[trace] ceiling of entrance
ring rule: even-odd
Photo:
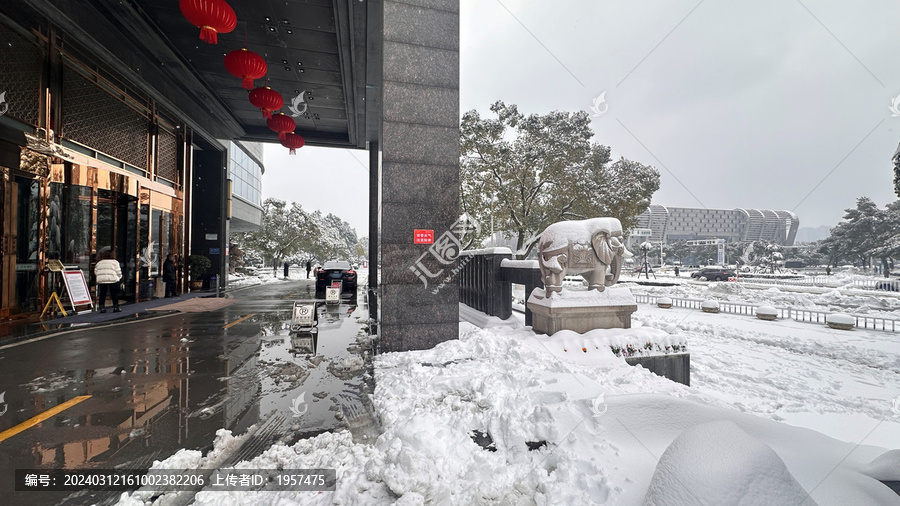
[[[380,1],[364,0],[228,0],[238,16],[238,26],[232,33],[219,34],[217,46],[200,41],[198,28],[190,24],[180,12],[177,0],[136,0],[113,2],[106,0],[35,2],[31,5],[97,57],[133,81],[143,81],[160,104],[169,104],[198,129],[215,137],[277,143],[277,135],[267,127],[261,113],[249,101],[239,79],[226,72],[223,62],[224,53],[245,47],[263,56],[268,66],[268,86],[281,93],[285,101],[284,114],[295,115],[296,132],[305,138],[307,145],[365,148],[366,141],[376,139],[380,121]],[[266,86],[266,78],[255,81],[255,86]]]

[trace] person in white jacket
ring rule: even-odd
[[[98,286],[98,302],[99,312],[106,313],[105,300],[108,292],[113,302],[113,312],[121,312],[119,305],[119,301],[118,286],[122,278],[121,268],[119,262],[115,259],[112,251],[108,251],[103,254],[103,259],[96,264],[94,271]]]

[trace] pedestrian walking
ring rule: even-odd
[[[307,280],[309,278],[312,267],[311,262],[311,260],[308,260],[306,263]]]
[[[177,277],[176,272],[176,268],[174,260],[175,255],[171,253],[167,255],[167,256],[163,266],[163,280],[165,284],[165,298],[176,296],[176,283]]]
[[[677,278],[679,275],[679,267],[676,265],[674,268],[674,273]]]
[[[105,299],[109,293],[113,303],[113,312],[120,312],[118,287],[122,277],[122,271],[119,263],[115,258],[114,252],[110,250],[103,254],[103,258],[95,266],[94,271],[98,286],[98,307],[100,313],[105,313]]]
[[[286,261],[284,264],[284,278],[288,278],[289,276],[289,263]]]

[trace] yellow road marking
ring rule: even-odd
[[[56,406],[30,419],[0,433],[0,442],[5,440],[44,421],[53,416],[91,397],[89,394],[82,396],[78,396],[70,400]]]
[[[255,314],[251,313],[251,314],[232,322],[223,326],[223,328],[227,329],[242,322],[255,315]]]

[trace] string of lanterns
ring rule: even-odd
[[[245,36],[245,47],[228,52],[224,58],[225,69],[232,75],[242,80],[242,88],[250,90],[248,98],[251,104],[259,109],[269,128],[278,134],[278,138],[282,145],[288,148],[291,155],[305,145],[305,138],[292,132],[296,129],[296,121],[280,112],[272,114],[283,107],[284,101],[281,94],[267,86],[254,87],[254,80],[264,78],[268,69],[265,60],[258,54],[248,49]],[[200,39],[211,44],[217,44],[217,34],[232,32],[237,24],[237,17],[232,7],[224,0],[179,0],[179,8],[186,19],[192,24],[200,29]]]

